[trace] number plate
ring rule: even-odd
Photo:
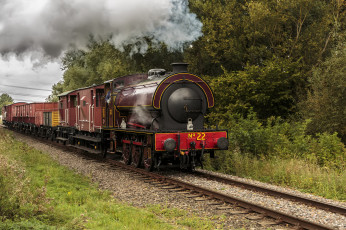
[[[207,134],[202,132],[199,132],[195,133],[188,133],[188,138],[196,138],[196,140],[201,141],[205,140],[206,135]]]
[[[158,151],[165,151],[164,144],[165,140],[169,138],[175,140],[177,144],[179,143],[180,145],[176,147],[176,150],[187,150],[191,149],[191,142],[195,142],[196,144],[196,149],[201,150],[202,148],[207,149],[218,149],[217,144],[217,139],[221,138],[222,137],[226,137],[227,139],[227,132],[225,131],[220,130],[220,131],[198,132],[191,132],[169,133],[156,133],[155,136],[155,150]]]

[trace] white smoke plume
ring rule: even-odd
[[[69,0],[0,0],[0,54],[4,55],[12,53],[19,55],[34,52],[42,52],[46,57],[55,58],[60,56],[62,52],[72,47],[77,48],[83,48],[87,43],[90,35],[107,40],[112,35],[112,42],[119,48],[124,45],[136,42],[143,43],[141,39],[145,36],[151,37],[157,42],[164,42],[172,49],[181,49],[182,44],[196,40],[201,34],[202,23],[189,10],[187,0]]]

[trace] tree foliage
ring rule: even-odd
[[[66,91],[94,84],[100,84],[105,81],[131,72],[128,62],[124,53],[118,50],[107,41],[96,41],[91,37],[86,51],[80,50],[74,50],[68,51],[62,59],[63,67],[66,70],[63,77],[63,89]]]
[[[186,50],[186,60],[190,65],[190,70],[195,73],[213,76],[223,73],[222,68],[223,67],[230,71],[240,70],[246,63],[246,59],[244,58],[246,49],[244,27],[244,18],[246,13],[243,8],[244,5],[238,1],[234,0],[225,1],[217,0],[206,1],[190,0],[190,7],[192,12],[195,12],[203,24],[203,36],[195,42],[194,42],[190,48]]]
[[[64,92],[63,87],[63,83],[64,82],[60,81],[59,82],[53,85],[52,88],[52,94],[47,97],[46,100],[48,102],[58,102],[58,96],[56,96]]]
[[[227,73],[218,78],[211,79],[211,85],[214,90],[215,97],[217,101],[216,107],[209,116],[210,121],[216,122],[222,120],[227,121],[230,114],[239,114],[245,116],[251,111],[256,112],[258,117],[264,120],[272,116],[276,116],[285,117],[296,112],[296,102],[298,98],[298,92],[296,92],[297,84],[301,84],[302,80],[299,74],[300,62],[294,62],[288,59],[282,59],[278,58],[264,62],[264,66],[248,66],[242,71]]]
[[[256,1],[220,0],[190,0],[190,9],[198,15],[203,24],[203,36],[193,44],[192,48],[187,50],[186,59],[191,65],[193,72],[214,76],[223,73],[223,67],[228,71],[242,70],[249,65],[263,65],[264,61],[269,60],[274,57],[289,58],[294,61],[301,60],[305,64],[304,69],[308,70],[322,58],[328,55],[335,42],[333,36],[340,28],[340,22],[344,19],[343,8],[343,1],[339,0],[326,1],[322,0],[260,0]]]
[[[10,97],[7,93],[3,93],[2,95],[1,93],[0,100],[0,112],[2,109],[2,107],[13,103],[14,101],[11,96]]]
[[[301,110],[305,118],[312,119],[309,128],[310,132],[315,133],[330,132],[328,133],[338,132],[346,143],[346,64],[346,38],[333,52],[332,55],[319,65],[313,69],[313,74],[309,79],[311,86],[306,100],[301,103]]]

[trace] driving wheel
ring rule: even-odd
[[[142,147],[140,146],[134,145],[132,149],[132,166],[136,167],[136,168],[140,167],[141,163],[142,155]]]
[[[152,171],[154,167],[154,159],[152,157],[151,149],[149,147],[145,147],[143,151],[143,162],[144,168],[148,171]]]
[[[123,143],[123,146],[122,157],[125,164],[128,165],[131,163],[131,145],[126,143]]]

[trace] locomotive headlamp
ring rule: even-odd
[[[228,148],[229,143],[227,139],[228,138],[222,137],[217,140],[217,145],[219,149],[223,150],[227,150]]]
[[[187,130],[193,130],[193,126],[192,119],[190,118],[188,118],[187,126]]]
[[[173,152],[176,147],[176,141],[174,139],[170,138],[169,138],[165,140],[164,143],[164,147],[167,152]]]

